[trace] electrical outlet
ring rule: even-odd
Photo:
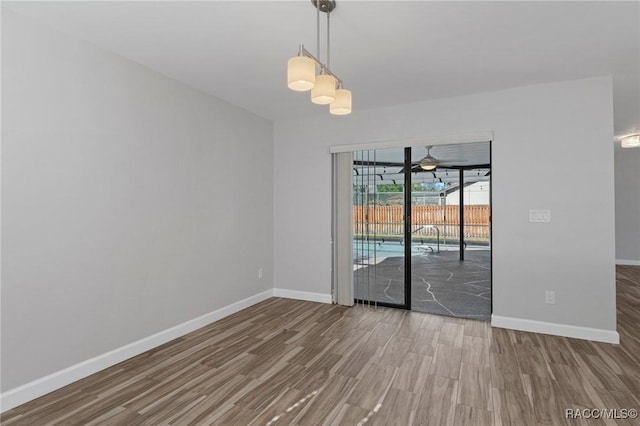
[[[553,291],[546,291],[545,294],[545,302],[548,304],[555,304],[555,292]]]
[[[262,279],[263,275],[263,268],[259,268],[258,271],[258,278],[261,279]]]

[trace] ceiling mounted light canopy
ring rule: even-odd
[[[342,80],[335,75],[329,68],[330,60],[330,13],[336,8],[336,2],[332,0],[310,0],[317,10],[317,58],[307,51],[302,44],[299,47],[297,55],[289,60],[287,69],[288,87],[295,91],[306,91],[311,90],[311,102],[318,104],[330,104],[330,114],[339,115],[346,115],[352,112],[352,96],[349,90],[344,89]],[[327,21],[327,41],[326,45],[327,51],[326,58],[328,63],[324,64],[320,60],[320,12],[326,13]],[[316,74],[316,69],[319,69],[319,74]]]
[[[636,134],[634,135],[630,135],[622,138],[621,141],[621,147],[623,148],[627,148],[640,147],[640,134]]]

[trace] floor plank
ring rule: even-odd
[[[270,299],[2,414],[1,424],[37,426],[52,424],[77,425],[292,425],[486,425],[639,424],[631,419],[578,421],[565,419],[566,408],[640,409],[640,266],[617,266],[618,328],[621,338],[620,346],[546,335],[491,328],[486,322],[370,306],[347,307],[276,298]]]

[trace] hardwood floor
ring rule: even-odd
[[[160,425],[360,425],[487,425],[640,424],[638,419],[598,420],[565,420],[565,408],[597,408],[640,409],[640,267],[618,266],[617,274],[619,346],[538,334],[491,328],[484,322],[383,308],[347,307],[273,298],[5,413],[1,417],[1,425]]]

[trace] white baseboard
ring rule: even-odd
[[[621,265],[640,266],[640,260],[636,260],[620,259],[616,259],[616,264]]]
[[[97,372],[177,338],[269,298],[275,294],[271,289],[247,298],[155,334],[67,368],[0,394],[0,413],[44,395]]]
[[[273,292],[273,296],[277,297],[293,299],[309,301],[323,303],[332,304],[332,299],[331,294],[326,294],[285,289],[278,288],[274,288]]]
[[[516,318],[492,315],[491,320],[491,326],[501,328],[561,336],[608,343],[619,344],[619,334],[615,331],[568,325]]]

